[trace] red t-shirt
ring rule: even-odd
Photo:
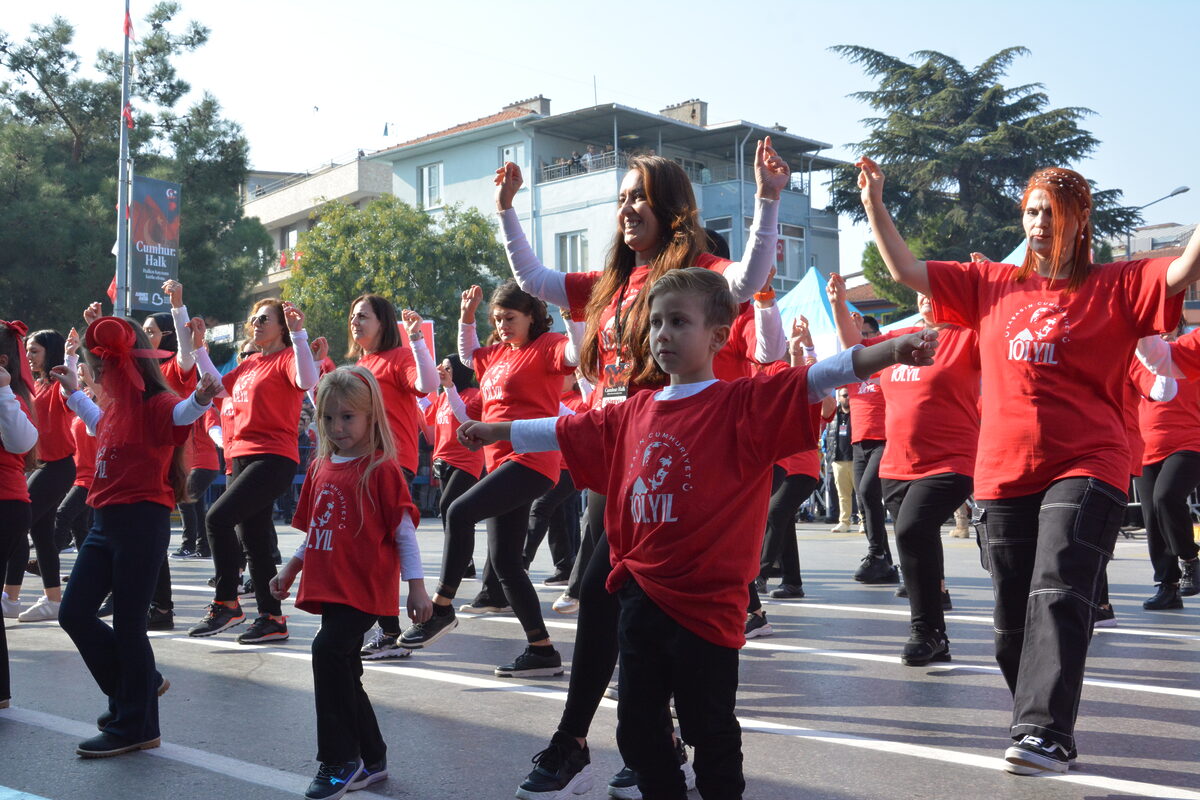
[[[756,373],[753,367],[756,344],[755,319],[755,311],[753,302],[742,303],[741,311],[732,324],[729,338],[723,348],[716,353],[713,359],[713,370],[716,378],[728,381],[743,377],[749,377]]]
[[[185,399],[197,387],[198,371],[194,366],[186,372],[181,369],[174,357],[167,360],[160,362],[160,370],[169,388],[178,395],[180,399]]]
[[[424,395],[416,389],[418,373],[415,358],[407,347],[398,347],[388,350],[364,355],[356,363],[372,372],[380,386],[400,465],[415,474],[418,467],[419,408],[416,400]]]
[[[317,363],[319,378],[335,370],[337,366],[333,359],[327,356]]]
[[[179,366],[177,361],[173,357],[160,363],[160,369],[169,387],[182,399],[186,398],[195,390],[198,380],[198,371],[194,366],[185,373]],[[209,452],[203,452],[204,442],[197,443],[195,430],[202,422],[198,420],[185,444],[184,463],[187,471],[197,468],[217,469],[215,449],[206,433],[202,432],[204,440],[208,442]],[[207,466],[210,459],[213,466]],[[205,463],[197,463],[198,460]]]
[[[295,383],[295,356],[290,346],[269,355],[252,354],[221,380],[229,395],[222,407],[222,415],[228,415],[230,424],[223,434],[227,460],[238,457],[269,454],[278,455],[299,463],[298,436],[300,411],[304,393]]]
[[[28,503],[30,501],[25,474],[25,453],[11,453],[3,448],[0,443],[0,501],[14,500]],[[29,420],[29,408],[24,399],[19,395],[15,395],[22,411]]]
[[[419,523],[419,514],[411,499],[400,465],[394,461],[385,462],[375,467],[364,486],[362,478],[368,459],[364,457],[337,465],[328,459],[317,459],[309,466],[292,522],[293,526],[307,533],[304,561],[296,607],[318,615],[326,602],[344,604],[373,615],[396,616],[399,612],[400,565],[395,543],[395,533],[407,511],[415,525]]]
[[[192,433],[188,440],[185,452],[185,463],[189,471],[197,469],[219,470],[219,462],[216,446],[208,432],[211,425],[209,414],[211,410],[193,424]]]
[[[71,430],[76,449],[74,456],[76,475],[73,485],[85,488],[90,490],[93,482],[96,466],[97,438],[87,433],[86,426],[82,419],[76,416],[71,425]]]
[[[817,446],[807,399],[806,367],[773,375],[712,384],[693,397],[655,402],[653,393],[639,392],[626,402],[559,419],[555,431],[575,484],[609,496],[604,516],[613,569],[606,586],[614,592],[633,576],[648,596],[680,625],[718,646],[737,648],[743,646],[748,583],[757,575],[774,463],[787,455]]]
[[[424,410],[425,423],[434,428],[433,460],[441,460],[478,478],[482,474],[484,467],[484,453],[480,450],[471,451],[459,443],[456,435],[460,424],[451,407],[444,391],[438,393],[435,400]],[[466,408],[469,419],[480,419],[482,411],[482,402],[479,391],[474,388],[468,388],[459,393]]]
[[[1068,293],[1065,280],[1052,281],[1035,274],[1020,283],[1016,279],[1017,266],[993,263],[927,262],[933,309],[938,320],[971,327],[979,332],[982,372],[982,417],[975,477],[976,497],[987,500],[1018,497],[1043,491],[1052,481],[1070,477],[1092,476],[1122,490],[1127,486],[1130,454],[1124,419],[1124,383],[1138,338],[1176,327],[1184,296],[1166,297],[1165,274],[1170,258],[1095,265],[1081,288]]]
[[[175,447],[183,444],[192,429],[191,425],[175,426],[171,414],[181,399],[169,392],[160,392],[145,402],[143,425],[146,441],[139,443],[131,443],[114,422],[115,415],[110,412],[101,417],[97,431],[97,451],[95,473],[86,503],[96,509],[112,505],[148,501],[175,508],[175,494],[168,477]]]
[[[886,404],[882,389],[878,381],[878,374],[869,379],[856,383],[849,384],[844,388],[848,389],[851,421],[852,445],[866,440],[886,440]]]
[[[33,398],[36,415],[36,425],[38,430],[37,457],[40,462],[49,463],[69,457],[74,454],[74,442],[70,430],[71,422],[75,415],[68,407],[56,382],[35,381],[33,389]]]
[[[1174,342],[1170,344],[1170,348],[1173,361],[1183,372],[1188,380],[1200,380],[1200,328],[1180,337]]]
[[[622,385],[628,380],[627,371],[618,366],[618,343],[616,319],[618,301],[621,305],[623,324],[628,327],[628,315],[636,298],[645,285],[650,272],[650,267],[636,267],[631,271],[624,293],[618,290],[600,316],[598,355],[599,359],[598,374],[592,398],[592,407],[599,407],[622,399],[605,401],[605,389],[615,385]],[[603,275],[603,271],[565,274],[565,287],[572,315],[576,319],[584,319],[585,311],[593,290]],[[693,266],[714,270],[722,274],[732,262],[707,254],[700,254]],[[658,388],[657,385],[634,383],[628,386],[628,396],[645,389]],[[630,335],[625,329],[624,336]]]
[[[1171,400],[1163,403],[1147,400],[1153,377],[1136,359],[1133,367],[1148,379],[1139,386],[1141,393],[1138,411],[1140,431],[1145,445],[1141,465],[1148,465],[1160,462],[1175,452],[1185,451],[1200,452],[1200,381],[1181,379],[1177,381],[1177,395]]]
[[[482,405],[481,422],[495,422],[553,417],[558,416],[563,375],[574,373],[575,367],[565,362],[566,336],[548,331],[519,349],[500,343],[477,349],[471,358],[479,382]],[[511,443],[504,441],[484,447],[486,465],[489,473],[507,461],[514,461],[547,477],[557,484],[560,472],[560,459],[556,453],[536,453],[514,454]]]
[[[784,469],[786,475],[805,475],[819,479],[821,455],[819,448],[811,448],[788,456],[778,461],[777,465]],[[790,365],[783,361],[777,361],[762,365],[752,367],[753,374],[775,375],[791,369]],[[818,402],[810,406],[811,422],[814,430],[819,432],[823,430],[821,409],[822,403]],[[825,421],[832,418],[831,414]]]
[[[886,402],[885,433],[886,444],[879,470],[880,478],[908,481],[939,474],[952,473],[973,476],[979,431],[980,358],[976,331],[956,325],[948,325],[940,330],[934,364],[923,367],[895,365],[880,372],[880,386]],[[863,340],[864,345],[876,344],[899,336],[924,330],[924,326],[914,326]]]

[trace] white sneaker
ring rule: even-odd
[[[18,615],[18,621],[26,622],[56,621],[58,617],[60,602],[50,600],[47,596],[43,595],[28,609]]]
[[[21,605],[19,601],[10,600],[7,592],[0,592],[0,608],[2,608],[2,614],[3,618],[10,618],[17,619],[21,611]]]
[[[577,613],[579,606],[579,600],[571,596],[565,592],[553,602],[552,609],[556,612],[562,614],[572,614]]]
[[[844,533],[849,531],[850,529],[849,525],[845,523],[840,523],[831,528],[830,533]]]

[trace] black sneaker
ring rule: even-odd
[[[364,764],[357,777],[350,781],[348,788],[349,791],[356,791],[387,779],[388,775],[386,759],[384,758],[376,762],[369,764]]]
[[[189,559],[197,557],[198,555],[197,551],[189,545],[182,545],[178,550],[171,554],[170,558],[177,559]]]
[[[205,617],[196,625],[189,630],[188,635],[194,637],[202,637],[214,635],[244,622],[245,616],[240,607],[231,608],[221,603],[214,602],[208,605]]]
[[[217,580],[216,576],[212,576],[207,581],[207,585],[212,588],[216,588]]]
[[[533,647],[527,647],[512,663],[496,667],[493,674],[498,677],[548,677],[562,675],[564,671],[560,655],[556,650],[546,655],[533,652]]]
[[[924,624],[918,622],[911,625],[909,639],[904,646],[901,656],[901,663],[906,666],[923,666],[933,661],[951,661],[948,640],[944,632],[932,630]]]
[[[458,623],[452,606],[442,606],[434,605],[434,612],[427,621],[412,625],[402,633],[399,642],[401,647],[412,649],[419,649],[430,645],[447,633],[457,627]],[[438,609],[445,609],[444,613],[438,613]]]
[[[174,630],[174,615],[172,610],[159,609],[157,606],[152,605],[148,611],[147,626],[147,630]]]
[[[112,596],[110,592],[105,598],[102,604],[95,614],[99,618],[111,616],[113,613],[113,605]]]
[[[1181,577],[1178,585],[1179,595],[1185,597],[1200,594],[1200,557],[1188,561],[1180,559],[1179,564],[1181,572]]]
[[[854,581],[870,584],[893,584],[899,582],[899,575],[897,569],[887,562],[886,558],[882,556],[873,556],[869,555],[864,556],[859,567],[854,574]]]
[[[477,575],[477,570],[473,558],[468,564],[464,572],[462,577],[464,580],[471,579],[475,579]]]
[[[948,590],[943,589],[941,592],[941,604],[943,612],[953,610],[952,601]]]
[[[344,796],[349,789],[350,783],[358,777],[362,769],[363,765],[361,760],[357,760],[341,763],[321,763],[317,774],[310,784],[304,796],[308,800],[336,800]]]
[[[1114,628],[1118,626],[1115,616],[1115,612],[1111,604],[1097,607],[1093,619],[1092,628]]]
[[[622,769],[611,778],[608,785],[608,796],[625,800],[641,800],[642,795],[637,786],[637,772],[627,765],[623,765]],[[695,788],[696,782],[695,772],[688,760],[682,740],[675,738],[675,747],[686,789],[691,792]]]
[[[246,576],[238,590],[238,595],[241,596],[252,595],[256,593],[252,579]]]
[[[567,586],[570,582],[570,571],[565,572],[561,570],[556,570],[552,575],[543,581],[543,585],[548,586]]]
[[[1005,752],[1006,770],[1011,773],[1021,775],[1030,775],[1048,771],[1051,772],[1064,773],[1068,771],[1070,762],[1069,753],[1063,746],[1051,740],[1031,735],[1026,735],[1009,747]]]
[[[255,644],[276,641],[288,640],[289,636],[285,616],[281,622],[268,615],[259,615],[246,631],[237,637],[237,643],[242,644]]]
[[[156,748],[160,746],[160,738],[158,737],[140,742],[133,742],[106,732],[102,732],[82,742],[76,747],[76,754],[84,758],[104,758],[141,750]]]
[[[754,584],[755,588],[759,595],[765,594],[767,591],[767,579],[760,576],[754,579]]]
[[[1144,610],[1157,610],[1180,609],[1184,607],[1178,585],[1165,583],[1158,585],[1156,594],[1142,603]]]
[[[765,613],[761,615],[752,613],[748,613],[744,633],[746,639],[758,638],[773,635],[773,630],[766,617]]]
[[[361,660],[377,660],[407,658],[412,656],[412,650],[401,647],[398,643],[399,636],[385,633],[382,629],[376,629],[371,637],[360,651]]]
[[[895,592],[895,597],[900,598],[908,598],[909,594],[906,585],[902,582],[901,582]]]
[[[797,599],[805,597],[805,592],[800,584],[792,584],[784,583],[778,588],[770,592],[770,597],[776,599]]]
[[[580,745],[574,738],[561,732],[555,732],[548,747],[534,756],[532,762],[535,766],[516,791],[516,797],[522,800],[552,800],[556,798],[564,798],[570,794],[583,795],[594,787],[588,747]]]

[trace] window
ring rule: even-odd
[[[442,191],[442,162],[426,165],[419,168],[419,196],[422,207],[428,209],[443,206]]]
[[[705,227],[717,233],[725,240],[727,247],[732,247],[731,237],[732,229],[732,221],[731,217],[719,217],[705,220]]]
[[[498,166],[502,166],[506,162],[512,162],[523,168],[526,166],[525,161],[525,147],[524,143],[515,143],[499,147],[499,153]]]
[[[573,231],[557,235],[556,240],[557,245],[558,269],[563,272],[579,272],[588,270],[588,244],[586,231]]]
[[[780,224],[780,236],[777,246],[777,273],[782,276],[796,280],[802,278],[806,270],[804,257],[805,253],[804,228],[799,226]]]

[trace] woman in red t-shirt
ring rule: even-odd
[[[23,622],[51,621],[56,619],[62,595],[59,550],[54,541],[54,520],[56,511],[74,481],[74,443],[70,431],[72,415],[49,375],[52,368],[63,364],[65,356],[65,338],[55,330],[41,330],[28,335],[25,344],[28,362],[34,378],[33,403],[39,434],[37,451],[38,467],[29,474],[27,481],[30,496],[32,520],[30,529],[44,593],[33,605],[19,614],[18,619]],[[18,604],[21,587],[29,556],[28,539],[21,538],[9,555],[5,590],[11,603]]]
[[[1023,265],[917,261],[895,227],[883,201],[883,172],[867,157],[859,161],[862,199],[877,244],[893,279],[931,297],[935,319],[973,328],[979,332],[982,380],[982,415],[975,479],[976,496],[984,510],[984,549],[995,588],[996,658],[1014,697],[1013,744],[1005,753],[1010,773],[1066,772],[1075,755],[1074,730],[1091,628],[1099,604],[1102,579],[1124,512],[1130,457],[1123,416],[1123,379],[1139,338],[1176,327],[1184,289],[1200,277],[1200,237],[1193,237],[1181,257],[1100,264],[1091,263],[1091,187],[1079,173],[1060,168],[1041,169],[1029,179],[1021,204],[1028,251]]]
[[[27,329],[23,322],[0,320],[0,553],[10,553],[17,541],[25,539],[30,526],[31,508],[25,472],[36,465],[35,447],[38,437],[38,431],[31,416],[33,407],[33,380],[23,344]],[[0,708],[7,708],[11,696],[7,644],[3,621],[0,619]],[[3,599],[5,617],[9,617],[9,601],[6,594]]]
[[[643,290],[668,270],[694,266],[717,270],[726,277],[736,301],[745,303],[761,287],[776,259],[779,196],[790,179],[790,168],[775,152],[768,137],[756,145],[754,174],[757,187],[754,216],[741,262],[731,262],[710,255],[690,179],[679,165],[661,156],[632,156],[617,195],[617,229],[604,270],[570,273],[543,267],[525,238],[513,202],[523,182],[518,166],[508,162],[496,173],[496,201],[510,266],[522,289],[554,305],[567,308],[587,325],[580,361],[584,376],[594,384],[592,407],[621,402],[635,392],[664,385],[667,380],[649,355],[648,308]],[[605,498],[599,493],[588,491],[583,537],[572,576],[579,575],[577,597],[569,589],[553,605],[564,614],[580,610],[567,703],[556,734],[542,756],[548,760],[565,759],[586,745],[587,732],[616,666],[618,601],[603,588],[611,568],[603,525]],[[547,780],[543,770],[535,770],[521,787],[521,792],[559,791],[577,776]],[[628,775],[621,773],[619,790],[628,789]]]
[[[91,508],[85,503],[94,478],[97,446],[95,437],[88,432],[82,419],[76,417],[72,421],[71,430],[76,449],[74,456],[76,471],[75,481],[56,511],[55,528],[56,543],[64,548],[73,543],[76,550],[81,547],[91,526]],[[73,328],[67,340],[67,367],[75,363],[77,376],[84,392],[97,405],[103,406],[102,390],[95,383],[87,363],[79,364],[71,340],[78,342],[78,335]]]
[[[95,509],[95,523],[78,554],[58,617],[62,627],[71,637],[98,686],[108,699],[108,708],[98,721],[101,732],[79,744],[75,753],[86,758],[106,757],[159,746],[160,738],[157,698],[169,685],[156,670],[153,652],[147,637],[147,609],[170,537],[170,512],[184,491],[182,447],[194,421],[202,416],[221,385],[207,375],[195,392],[181,401],[167,386],[158,365],[158,351],[151,349],[144,333],[128,320],[104,316],[91,323],[85,333],[88,360],[109,400],[103,412],[77,389],[76,376],[63,365],[51,373],[68,397],[67,404],[96,434],[98,442],[96,469],[88,503]],[[112,627],[95,615],[108,592],[113,594]]]
[[[223,494],[213,504],[205,518],[216,571],[216,592],[205,617],[188,631],[190,636],[211,636],[245,621],[238,599],[239,575],[244,550],[248,560],[259,616],[237,640],[241,645],[284,640],[289,636],[279,601],[270,593],[269,580],[276,574],[274,525],[271,517],[275,500],[291,487],[299,463],[298,434],[300,412],[304,393],[317,384],[317,370],[309,344],[302,311],[293,304],[265,298],[254,305],[245,330],[258,350],[222,378],[203,348],[194,353],[202,370],[222,381],[226,397],[221,412],[229,421],[229,430],[223,441],[227,461],[232,461],[231,477]]]
[[[445,519],[446,539],[441,574],[431,619],[411,626],[400,639],[401,646],[415,648],[426,646],[457,626],[452,602],[472,554],[475,523],[487,519],[489,561],[498,576],[505,596],[525,631],[530,646],[510,664],[497,667],[495,674],[502,677],[549,676],[563,673],[561,657],[553,647],[541,613],[539,601],[523,563],[522,555],[531,503],[554,485],[560,471],[558,454],[517,454],[506,444],[485,449],[485,463],[489,474],[449,506]],[[494,326],[493,344],[481,348],[475,333],[476,312],[483,296],[478,285],[462,293],[458,354],[463,363],[471,365],[479,378],[483,421],[497,421],[548,416],[557,414],[562,375],[572,373],[576,365],[568,356],[568,337],[549,331],[552,321],[544,304],[508,281],[492,294],[489,317]]]

